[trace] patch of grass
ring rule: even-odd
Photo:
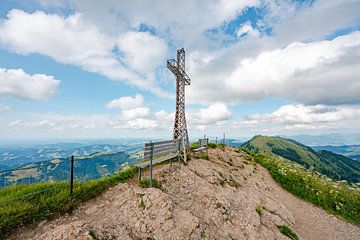
[[[244,147],[240,146],[236,148],[235,151],[238,152],[242,151],[251,156],[255,156],[255,153],[248,149]]]
[[[225,180],[224,179],[220,179],[219,183],[223,188],[225,184]]]
[[[209,148],[216,148],[217,146],[217,144],[209,142],[208,145]]]
[[[190,145],[190,149],[193,150],[199,148],[199,142],[195,142]]]
[[[72,199],[69,195],[69,185],[66,181],[49,183],[39,183],[27,185],[18,185],[0,190],[0,202],[4,202],[11,199],[20,198],[16,200],[0,204],[0,236],[5,237],[19,226],[33,224],[42,220],[51,220],[65,213],[71,212],[79,203],[97,196],[108,188],[117,184],[117,183],[124,182],[135,175],[135,168],[129,168],[113,175],[96,180],[92,180],[88,182],[75,182]]]
[[[340,216],[356,224],[360,225],[360,187],[351,186],[344,182],[336,182],[316,172],[306,169],[300,165],[280,157],[273,156],[266,154],[256,154],[254,158],[256,162],[257,162],[264,167],[267,168],[272,177],[285,189],[297,196],[322,208],[330,213]]]
[[[140,209],[145,210],[146,206],[143,200],[143,199],[142,197],[139,204],[139,208],[142,208]]]
[[[296,233],[291,230],[288,226],[284,225],[278,225],[277,227],[280,232],[284,235],[288,237],[289,239],[293,240],[297,240],[299,239]]]
[[[202,229],[200,235],[201,235],[201,239],[202,239],[206,238],[206,234],[205,229]]]
[[[221,148],[222,150],[225,146],[226,145],[222,143],[218,143],[216,146],[216,148]]]
[[[239,186],[239,184],[233,179],[232,179],[228,181],[229,185],[232,187],[238,188]]]
[[[256,211],[260,217],[261,215],[262,217],[263,212],[265,209],[265,207],[263,206],[258,206],[256,207]]]
[[[150,179],[144,179],[139,182],[139,186],[143,188],[149,188],[150,186]],[[160,188],[160,186],[158,180],[155,178],[153,178],[152,181],[152,186],[155,188]]]
[[[199,154],[195,154],[194,157],[194,158],[198,159],[209,160],[209,156],[207,154],[203,153],[197,153]]]
[[[99,237],[98,237],[96,232],[93,230],[91,230],[90,229],[89,234],[94,240],[99,240]]]

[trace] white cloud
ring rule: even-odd
[[[139,118],[144,118],[150,115],[150,109],[146,107],[138,107],[136,108],[125,110],[122,111],[119,117],[122,120],[133,120]]]
[[[322,105],[308,106],[301,104],[296,105],[285,105],[281,107],[277,110],[272,113],[259,115],[261,114],[252,115],[247,117],[247,121],[264,122],[276,123],[287,124],[313,124],[320,123],[341,121],[349,119],[355,119],[360,117],[360,108],[358,108],[347,106],[328,106]]]
[[[166,111],[162,110],[157,112],[154,115],[155,119],[159,121],[159,122],[166,123],[174,121],[174,119],[175,113],[167,113]]]
[[[220,26],[236,18],[242,11],[248,7],[256,6],[260,4],[260,0],[193,0],[175,1],[157,0],[151,1],[151,7],[140,0],[136,0],[129,2],[119,1],[95,1],[90,4],[84,0],[76,0],[74,5],[79,11],[84,13],[85,17],[90,21],[95,22],[100,25],[102,29],[106,29],[108,32],[113,33],[125,28],[138,29],[144,23],[172,39],[175,43],[186,44],[187,46],[196,44],[200,48],[207,40],[205,34],[206,30]],[[119,19],[126,20],[126,26],[119,24]]]
[[[269,97],[290,99],[307,104],[351,104],[360,102],[360,86],[358,82],[360,71],[360,30],[328,41],[319,41],[306,43],[295,42],[283,48],[274,48],[267,51],[268,46],[263,42],[259,43],[252,41],[231,47],[223,51],[213,52],[211,59],[208,63],[201,61],[190,61],[195,63],[198,68],[189,67],[189,75],[193,80],[191,85],[187,87],[188,101],[205,103],[210,104],[215,102],[238,103],[261,100]],[[258,43],[261,48],[256,50],[254,48]],[[201,54],[194,59],[202,59]],[[253,56],[254,51],[259,51],[257,55]]]
[[[123,51],[124,55],[123,59],[127,64],[128,67],[136,71],[136,72],[145,73],[152,71],[157,68],[160,64],[164,64],[164,61],[167,54],[167,45],[165,41],[161,39],[146,32],[127,32],[119,37],[117,42],[117,46]]]
[[[154,77],[155,65],[160,57],[165,58],[166,50],[166,46],[165,42],[156,36],[152,36],[146,33],[132,32],[116,37],[102,33],[95,25],[85,22],[82,14],[78,13],[64,17],[54,14],[47,14],[41,11],[30,13],[15,9],[10,11],[7,16],[7,19],[0,23],[0,43],[6,48],[19,54],[27,55],[33,53],[37,53],[48,56],[61,63],[72,64],[78,66],[87,71],[101,74],[111,79],[124,81],[145,90],[167,97],[172,96],[156,85]],[[158,52],[149,49],[148,44],[141,44],[141,39],[148,40],[156,47],[161,48]],[[119,53],[126,53],[125,57],[119,54],[114,51],[117,45]],[[136,49],[129,50],[127,47],[136,47]],[[131,44],[129,40],[137,40]]]
[[[143,104],[144,100],[143,96],[139,94],[136,94],[134,97],[128,96],[121,97],[117,99],[112,100],[106,104],[106,107],[109,108],[114,108],[127,109],[139,107]]]
[[[331,41],[324,41],[309,43],[294,43],[283,49],[279,49],[263,52],[255,58],[242,60],[235,71],[226,80],[226,84],[228,88],[234,90],[240,97],[256,100],[269,96],[284,97],[306,103],[342,103],[347,102],[360,101],[360,85],[357,84],[360,71],[360,62],[355,60],[360,58],[360,32],[355,32],[348,35],[339,37]],[[350,67],[352,71],[345,73]],[[329,76],[328,71],[330,71],[333,76]],[[341,87],[344,91],[337,91]]]
[[[159,123],[154,120],[142,118],[139,118],[132,120],[129,121],[124,125],[116,128],[124,128],[137,130],[146,129],[154,129],[159,127]]]
[[[189,122],[194,124],[201,125],[214,124],[220,121],[228,120],[231,116],[231,112],[230,112],[225,104],[224,104],[219,103],[208,106],[207,108],[203,108],[189,112]]]
[[[317,40],[322,39],[324,36],[329,35],[340,29],[352,28],[353,26],[358,24],[358,20],[360,16],[359,8],[360,10],[360,1],[356,0],[319,0],[300,6],[300,3],[279,1],[268,1],[268,8],[270,11],[269,15],[276,23],[273,27],[273,33],[277,41],[285,42]]]
[[[10,108],[11,110],[11,106],[6,104],[0,103],[0,112],[9,110]]]
[[[236,33],[236,35],[238,38],[248,35],[246,36],[258,37],[260,34],[260,32],[252,27],[250,22],[249,21],[245,23],[241,25],[240,25]]]
[[[53,96],[57,93],[60,82],[59,80],[55,80],[53,76],[42,74],[38,74],[30,75],[26,73],[21,69],[8,69],[0,68],[0,94],[9,95],[24,99],[37,100],[46,100]]]

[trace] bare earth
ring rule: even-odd
[[[106,192],[97,198],[83,204],[71,215],[49,222],[42,222],[34,229],[24,229],[11,236],[10,239],[35,239],[40,240],[89,239],[219,239],[289,239],[278,231],[276,225],[286,225],[293,229],[301,239],[347,239],[355,240],[360,239],[360,228],[333,216],[307,202],[300,200],[278,186],[265,169],[246,159],[230,147],[225,150],[209,149],[210,160],[193,159],[179,169],[177,164],[156,166],[154,175],[161,182],[161,189],[143,189],[138,187],[135,179],[128,183],[120,184]],[[256,211],[256,206],[265,207],[260,216]]]

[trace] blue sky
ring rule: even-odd
[[[148,5],[146,1],[104,1],[66,0],[51,1],[37,0],[26,1],[6,0],[0,4],[0,139],[63,138],[171,137],[175,104],[175,78],[166,68],[166,60],[175,57],[177,48],[185,47],[186,53],[186,70],[193,83],[186,88],[187,114],[189,133],[191,137],[203,135],[220,136],[223,132],[232,137],[249,137],[256,134],[285,135],[341,133],[356,135],[360,132],[360,78],[360,1],[273,1],[267,0],[185,1],[181,3],[157,0]]]

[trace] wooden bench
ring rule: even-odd
[[[143,168],[150,167],[150,187],[152,187],[152,165],[167,161],[168,160],[172,161],[171,160],[176,157],[180,157],[180,146],[178,141],[168,140],[169,141],[165,141],[153,142],[145,143],[144,150],[144,161],[135,165],[139,170],[139,180],[141,180],[141,171]],[[179,159],[179,163],[180,165],[180,161]],[[172,163],[171,161],[170,164]]]

